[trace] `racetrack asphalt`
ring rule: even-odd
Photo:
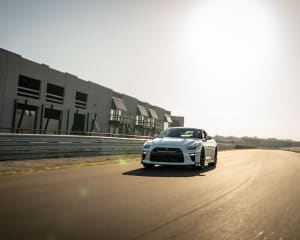
[[[43,239],[47,240],[76,239],[196,239],[214,240],[219,239],[300,240],[300,153],[277,150],[258,150],[240,150],[220,152],[217,168],[208,167],[202,170],[194,170],[190,168],[158,167],[151,169],[143,169],[139,162],[119,163],[46,172],[39,172],[26,175],[0,176],[0,239]]]

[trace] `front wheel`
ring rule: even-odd
[[[152,164],[143,163],[144,168],[151,169],[149,168],[154,168],[154,166],[156,165]]]
[[[195,164],[194,168],[197,169],[203,169],[205,166],[205,153],[203,149],[201,150],[200,161],[200,165],[198,166],[199,165],[196,166]]]
[[[217,163],[217,156],[218,152],[217,148],[215,149],[214,162],[209,163],[209,166],[213,166],[216,167]]]

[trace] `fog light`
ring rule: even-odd
[[[190,156],[191,159],[194,163],[195,161],[195,153],[191,153]]]
[[[143,152],[142,155],[142,159],[143,161],[146,157],[146,152]]]

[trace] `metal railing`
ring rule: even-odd
[[[34,159],[39,158],[66,157],[91,156],[100,155],[109,155],[132,154],[138,154],[142,151],[142,146],[146,139],[128,138],[123,137],[97,136],[66,135],[56,135],[34,134],[12,134],[0,133],[0,160]]]

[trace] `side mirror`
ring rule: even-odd
[[[211,136],[207,136],[206,139],[207,140],[211,140],[213,138]]]
[[[153,138],[158,138],[159,136],[159,134],[155,133],[153,136]]]

